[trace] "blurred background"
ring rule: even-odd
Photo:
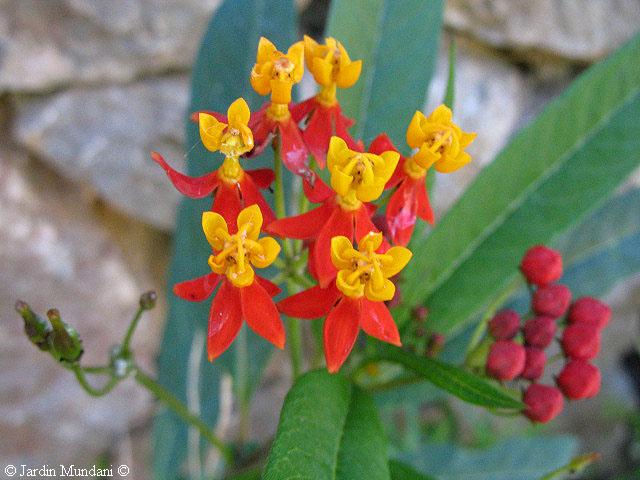
[[[147,154],[158,149],[179,169],[184,169],[184,120],[189,99],[189,72],[204,29],[221,2],[211,0],[0,0],[0,316],[2,328],[0,338],[0,458],[3,464],[93,464],[101,459],[130,465],[136,479],[149,478],[150,423],[155,409],[153,399],[129,380],[110,395],[96,400],[83,393],[73,377],[29,345],[12,305],[20,297],[40,312],[57,305],[65,319],[76,326],[84,340],[87,363],[102,363],[123,332],[135,310],[140,293],[151,288],[159,292],[159,306],[145,318],[133,342],[140,363],[152,371],[163,329],[166,275],[178,195]],[[469,150],[475,161],[455,174],[439,177],[432,201],[440,218],[475,176],[507,142],[512,134],[534,117],[551,99],[560,94],[580,72],[612,51],[640,29],[640,0],[447,0],[445,16],[446,31],[436,76],[428,93],[427,111],[442,101],[446,82],[446,44],[454,36],[458,46],[455,117],[465,130],[479,133]],[[600,397],[573,405],[547,430],[574,434],[580,438],[581,451],[599,451],[604,455],[593,478],[613,478],[640,463],[640,359],[637,354],[640,325],[640,276],[619,286],[605,298],[614,308],[614,321],[604,333],[602,354],[597,363],[603,369],[604,387]],[[266,440],[274,433],[280,405],[288,387],[287,373],[278,368],[284,357],[275,355],[254,405],[254,438]],[[329,1],[297,0],[302,32],[321,36]],[[640,186],[640,171],[625,186]],[[518,420],[516,427],[522,429],[526,422]]]

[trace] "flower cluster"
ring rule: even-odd
[[[264,37],[258,43],[256,62],[250,73],[251,88],[270,99],[254,114],[241,97],[230,105],[225,115],[212,111],[195,112],[191,118],[199,124],[200,139],[207,150],[223,154],[223,163],[210,173],[194,179],[175,170],[155,151],[152,156],[180,192],[194,199],[213,195],[211,210],[203,213],[202,228],[213,251],[208,262],[212,273],[175,285],[174,293],[187,301],[203,301],[216,292],[209,317],[208,352],[211,361],[227,350],[245,320],[251,329],[281,349],[286,337],[279,312],[301,319],[326,317],[324,324],[324,348],[328,371],[337,372],[352,350],[360,328],[373,337],[400,346],[399,331],[385,303],[393,298],[396,291],[394,280],[412,256],[407,247],[417,219],[434,222],[425,184],[426,174],[431,167],[442,173],[453,172],[471,160],[465,149],[476,135],[464,132],[452,121],[452,112],[442,105],[428,116],[416,111],[407,129],[406,140],[415,153],[404,158],[385,134],[380,134],[366,150],[362,141],[352,138],[348,130],[355,122],[343,115],[336,91],[353,86],[361,75],[362,61],[351,59],[341,42],[328,37],[323,45],[306,36],[284,52]],[[301,178],[305,197],[317,206],[296,216],[277,218],[260,191],[269,188],[276,177],[271,169],[245,170],[241,162],[259,154],[272,144],[276,160]],[[307,272],[318,284],[275,303],[272,298],[279,293],[279,288],[253,271],[273,264],[281,248],[271,237],[259,238],[261,230],[281,238],[303,240],[308,253]],[[305,64],[320,88],[315,96],[299,103],[292,103],[292,87],[302,80]],[[384,236],[372,220],[384,190],[392,190],[385,214]],[[326,168],[329,182],[325,184],[318,172]],[[282,263],[290,265],[290,257]]]
[[[521,263],[521,270],[532,290],[531,313],[524,323],[518,313],[510,309],[499,311],[488,323],[489,334],[493,340],[486,361],[486,371],[488,375],[502,381],[521,379],[530,383],[524,392],[523,400],[527,407],[524,414],[534,422],[546,423],[557,416],[563,409],[563,396],[571,400],[587,399],[599,393],[601,377],[598,368],[589,362],[599,354],[601,330],[610,322],[611,310],[607,305],[591,297],[583,297],[571,303],[572,294],[569,288],[557,282],[563,274],[562,259],[558,252],[544,246],[534,246],[526,252]],[[556,379],[557,387],[539,383],[549,362],[545,351],[558,335],[558,329],[563,329],[559,339],[565,364]]]

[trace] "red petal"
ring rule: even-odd
[[[269,205],[262,195],[250,176],[245,176],[240,183],[240,189],[244,206],[247,207],[257,203],[262,213],[264,221],[264,224],[268,224],[275,220],[275,216]]]
[[[368,152],[378,155],[386,151],[390,151],[390,150],[398,152],[398,150],[392,142],[386,133],[382,133],[377,136],[372,142],[369,147]]]
[[[408,178],[404,170],[404,162],[407,160],[401,156],[399,161],[392,175],[389,180],[385,185],[385,190],[392,188],[399,184],[403,179]]]
[[[168,177],[176,189],[181,193],[191,198],[202,198],[212,193],[215,188],[219,185],[219,179],[216,171],[200,177],[190,177],[175,170],[168,164],[160,154],[156,152],[152,152],[150,157],[164,169]]]
[[[327,315],[340,295],[333,282],[324,290],[318,285],[288,297],[277,303],[278,310],[291,317],[303,319],[315,319]]]
[[[306,239],[314,237],[318,235],[322,227],[328,220],[335,207],[332,203],[327,202],[308,212],[296,216],[276,220],[265,227],[266,232],[286,238],[302,239]]]
[[[303,178],[303,190],[308,200],[313,203],[319,203],[323,202],[335,194],[333,190],[327,186],[321,178],[314,172],[307,178]]]
[[[426,188],[426,184],[423,180],[421,181],[417,181],[416,189],[417,209],[417,215],[422,219],[432,224],[434,223],[434,214],[429,201],[428,194]]]
[[[308,164],[308,152],[297,124],[291,118],[285,121],[278,122],[278,130],[280,137],[280,153],[283,165],[296,175],[305,176],[309,175],[310,170]]]
[[[371,232],[378,232],[380,231],[371,220],[371,214],[369,209],[362,207],[355,211],[355,241],[359,242],[361,238]],[[383,236],[382,244],[378,251],[380,252],[384,252],[390,248],[388,241]]]
[[[251,156],[251,157],[259,155],[271,141],[273,134],[275,131],[277,124],[266,115],[266,110],[269,104],[267,103],[259,110],[251,114],[249,125],[252,131],[254,139],[254,149],[246,156]]]
[[[315,264],[315,255],[314,251],[315,247],[315,241],[309,240],[304,242],[308,249],[307,270],[311,277],[317,281],[318,277]]]
[[[271,297],[273,297],[279,294],[281,290],[277,285],[265,278],[260,276],[256,275],[255,278]]]
[[[174,294],[183,299],[188,301],[199,302],[204,300],[210,296],[220,280],[220,276],[212,272],[197,278],[179,283],[174,285],[173,290]]]
[[[350,353],[357,338],[359,330],[359,322],[361,306],[360,301],[346,297],[342,297],[338,304],[332,309],[325,321],[324,328],[324,346],[327,368],[330,373],[334,373],[338,371]]]
[[[227,116],[221,113],[213,111],[205,110],[202,110],[191,113],[190,117],[190,121],[194,123],[199,123],[199,114],[202,113],[208,114],[214,117],[219,121],[224,123],[228,123]]]
[[[310,113],[318,105],[314,96],[304,101],[296,104],[290,104],[289,109],[294,122],[298,123]]]
[[[407,245],[411,238],[416,220],[417,204],[416,192],[414,183],[407,178],[402,182],[397,190],[390,197],[386,212],[386,217],[389,227],[390,234],[394,244]]]
[[[320,285],[325,289],[335,277],[337,272],[331,260],[331,241],[332,237],[342,235],[353,240],[354,232],[354,212],[347,212],[340,207],[335,205],[332,216],[321,226],[321,230],[316,241],[313,251],[315,259],[315,267]]]
[[[240,289],[240,293],[243,317],[251,329],[280,349],[284,348],[285,340],[285,331],[277,309],[272,299],[265,289],[259,283],[254,281],[251,285]]]
[[[260,169],[248,170],[244,173],[248,174],[259,189],[268,189],[273,182],[275,177],[272,169]]]
[[[334,132],[332,122],[333,110],[318,106],[311,115],[303,133],[304,140],[310,152],[314,157],[318,165],[321,169],[325,168],[326,162],[326,155],[330,139]]]
[[[339,103],[333,109],[333,117],[335,125],[335,129],[336,135],[345,140],[349,148],[360,152],[364,152],[364,145],[362,140],[355,141],[349,133],[348,130],[355,122],[355,121],[343,115]]]
[[[225,280],[218,291],[211,306],[208,329],[207,348],[209,361],[212,361],[219,356],[228,348],[235,338],[242,324],[242,312],[240,302],[240,296],[238,290]]]
[[[237,187],[234,185],[230,185],[222,182],[217,190],[212,208],[212,211],[220,214],[225,220],[229,228],[230,233],[235,233],[237,230],[236,220],[238,215],[242,209],[240,194]]]
[[[400,336],[396,325],[389,311],[384,302],[376,302],[363,298],[361,307],[360,326],[366,333],[380,340],[397,346],[401,346]]]

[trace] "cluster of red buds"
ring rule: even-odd
[[[597,395],[600,389],[601,377],[599,369],[591,363],[600,351],[601,331],[609,322],[611,315],[609,306],[592,297],[582,297],[571,303],[572,293],[568,287],[557,282],[563,274],[561,253],[540,244],[528,250],[521,261],[520,269],[530,287],[531,295],[531,313],[523,320],[516,311],[509,309],[498,312],[488,323],[489,333],[493,340],[486,361],[486,374],[501,381],[523,380],[529,383],[523,394],[523,401],[526,406],[525,415],[534,422],[547,423],[563,411],[564,397],[570,400],[586,399]],[[550,363],[545,351],[557,337],[566,363],[555,379],[556,386],[538,383]]]

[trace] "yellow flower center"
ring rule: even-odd
[[[419,165],[418,164],[413,156],[406,159],[403,166],[405,173],[410,177],[417,180],[424,178],[426,174],[427,170]]]
[[[396,288],[389,278],[395,275],[404,267],[411,257],[411,252],[404,247],[393,247],[384,253],[375,253],[382,243],[382,234],[370,232],[358,241],[358,250],[354,249],[349,239],[343,236],[333,237],[331,244],[331,255],[333,264],[338,270],[336,285],[343,294],[350,297],[357,298],[364,296],[373,301],[386,301],[392,299]]]
[[[241,166],[238,157],[230,157],[226,157],[221,167],[219,168],[218,173],[219,178],[226,183],[231,184],[236,184],[240,182],[244,176],[244,171]]]

